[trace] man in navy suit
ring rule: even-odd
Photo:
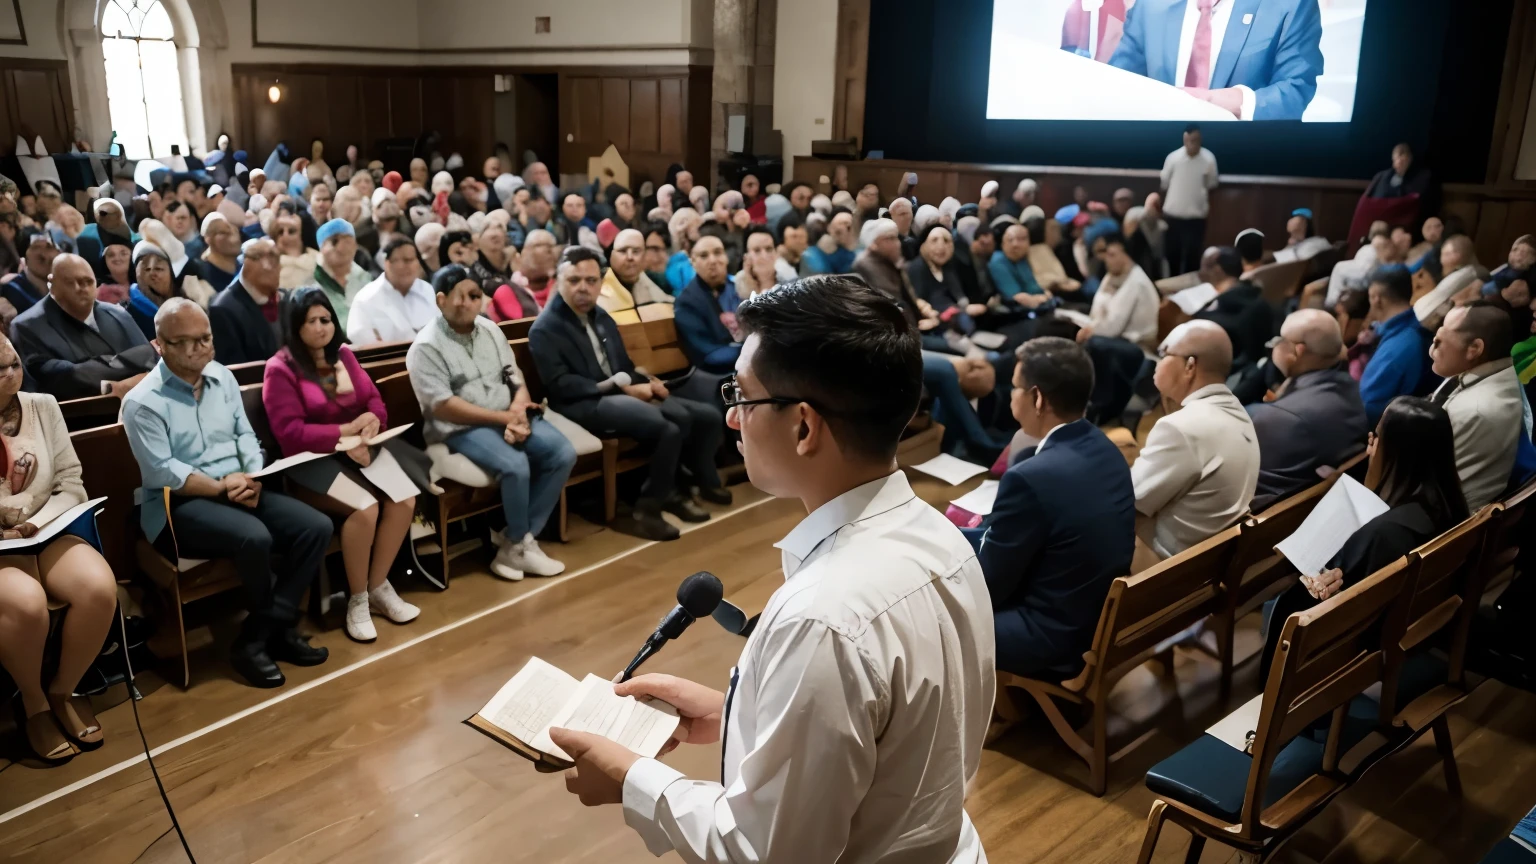
[[[993,602],[998,669],[1031,677],[1071,678],[1081,670],[1112,580],[1130,572],[1135,539],[1135,497],[1129,468],[1117,447],[1084,417],[1094,379],[1092,362],[1082,348],[1068,339],[1041,336],[1020,346],[1013,382],[1012,411],[1026,435],[1042,439],[1038,447],[1022,452],[1002,478],[992,513],[982,528],[967,530],[973,542],[980,540],[978,553]]]
[[[1225,109],[1242,120],[1299,120],[1315,94],[1317,79],[1325,69],[1321,46],[1322,26],[1318,0],[1141,0],[1129,11],[1121,41],[1108,64],[1182,88]]]

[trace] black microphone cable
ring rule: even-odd
[[[123,659],[128,678],[127,684],[130,703],[145,756],[151,770],[160,796],[190,864],[196,864],[196,860],[170,801],[154,761],[137,707],[138,698],[134,672],[132,666],[125,618],[119,603],[118,611]]]

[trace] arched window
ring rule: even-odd
[[[128,159],[169,157],[172,145],[178,145],[183,155],[189,151],[173,23],[159,0],[106,0],[101,22],[110,114],[113,127]]]

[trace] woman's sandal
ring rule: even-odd
[[[72,758],[77,752],[75,748],[61,731],[51,711],[46,711],[26,718],[24,723],[26,739],[30,748],[37,757],[50,764],[60,764]]]
[[[95,750],[104,744],[104,734],[87,697],[48,693],[47,699],[54,715],[67,738],[82,750]]]

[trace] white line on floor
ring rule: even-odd
[[[502,611],[558,585],[599,569],[646,549],[658,545],[660,541],[647,541],[636,547],[562,576],[545,580],[538,587],[461,619],[444,625],[398,645],[368,656],[316,679],[287,689],[271,698],[150,750],[157,757],[167,752],[366,666],[492,614]],[[0,815],[0,825],[146,761],[146,757],[141,754],[118,763]],[[710,522],[686,525],[680,531],[685,534],[713,525],[775,499],[766,497],[715,516]]]

